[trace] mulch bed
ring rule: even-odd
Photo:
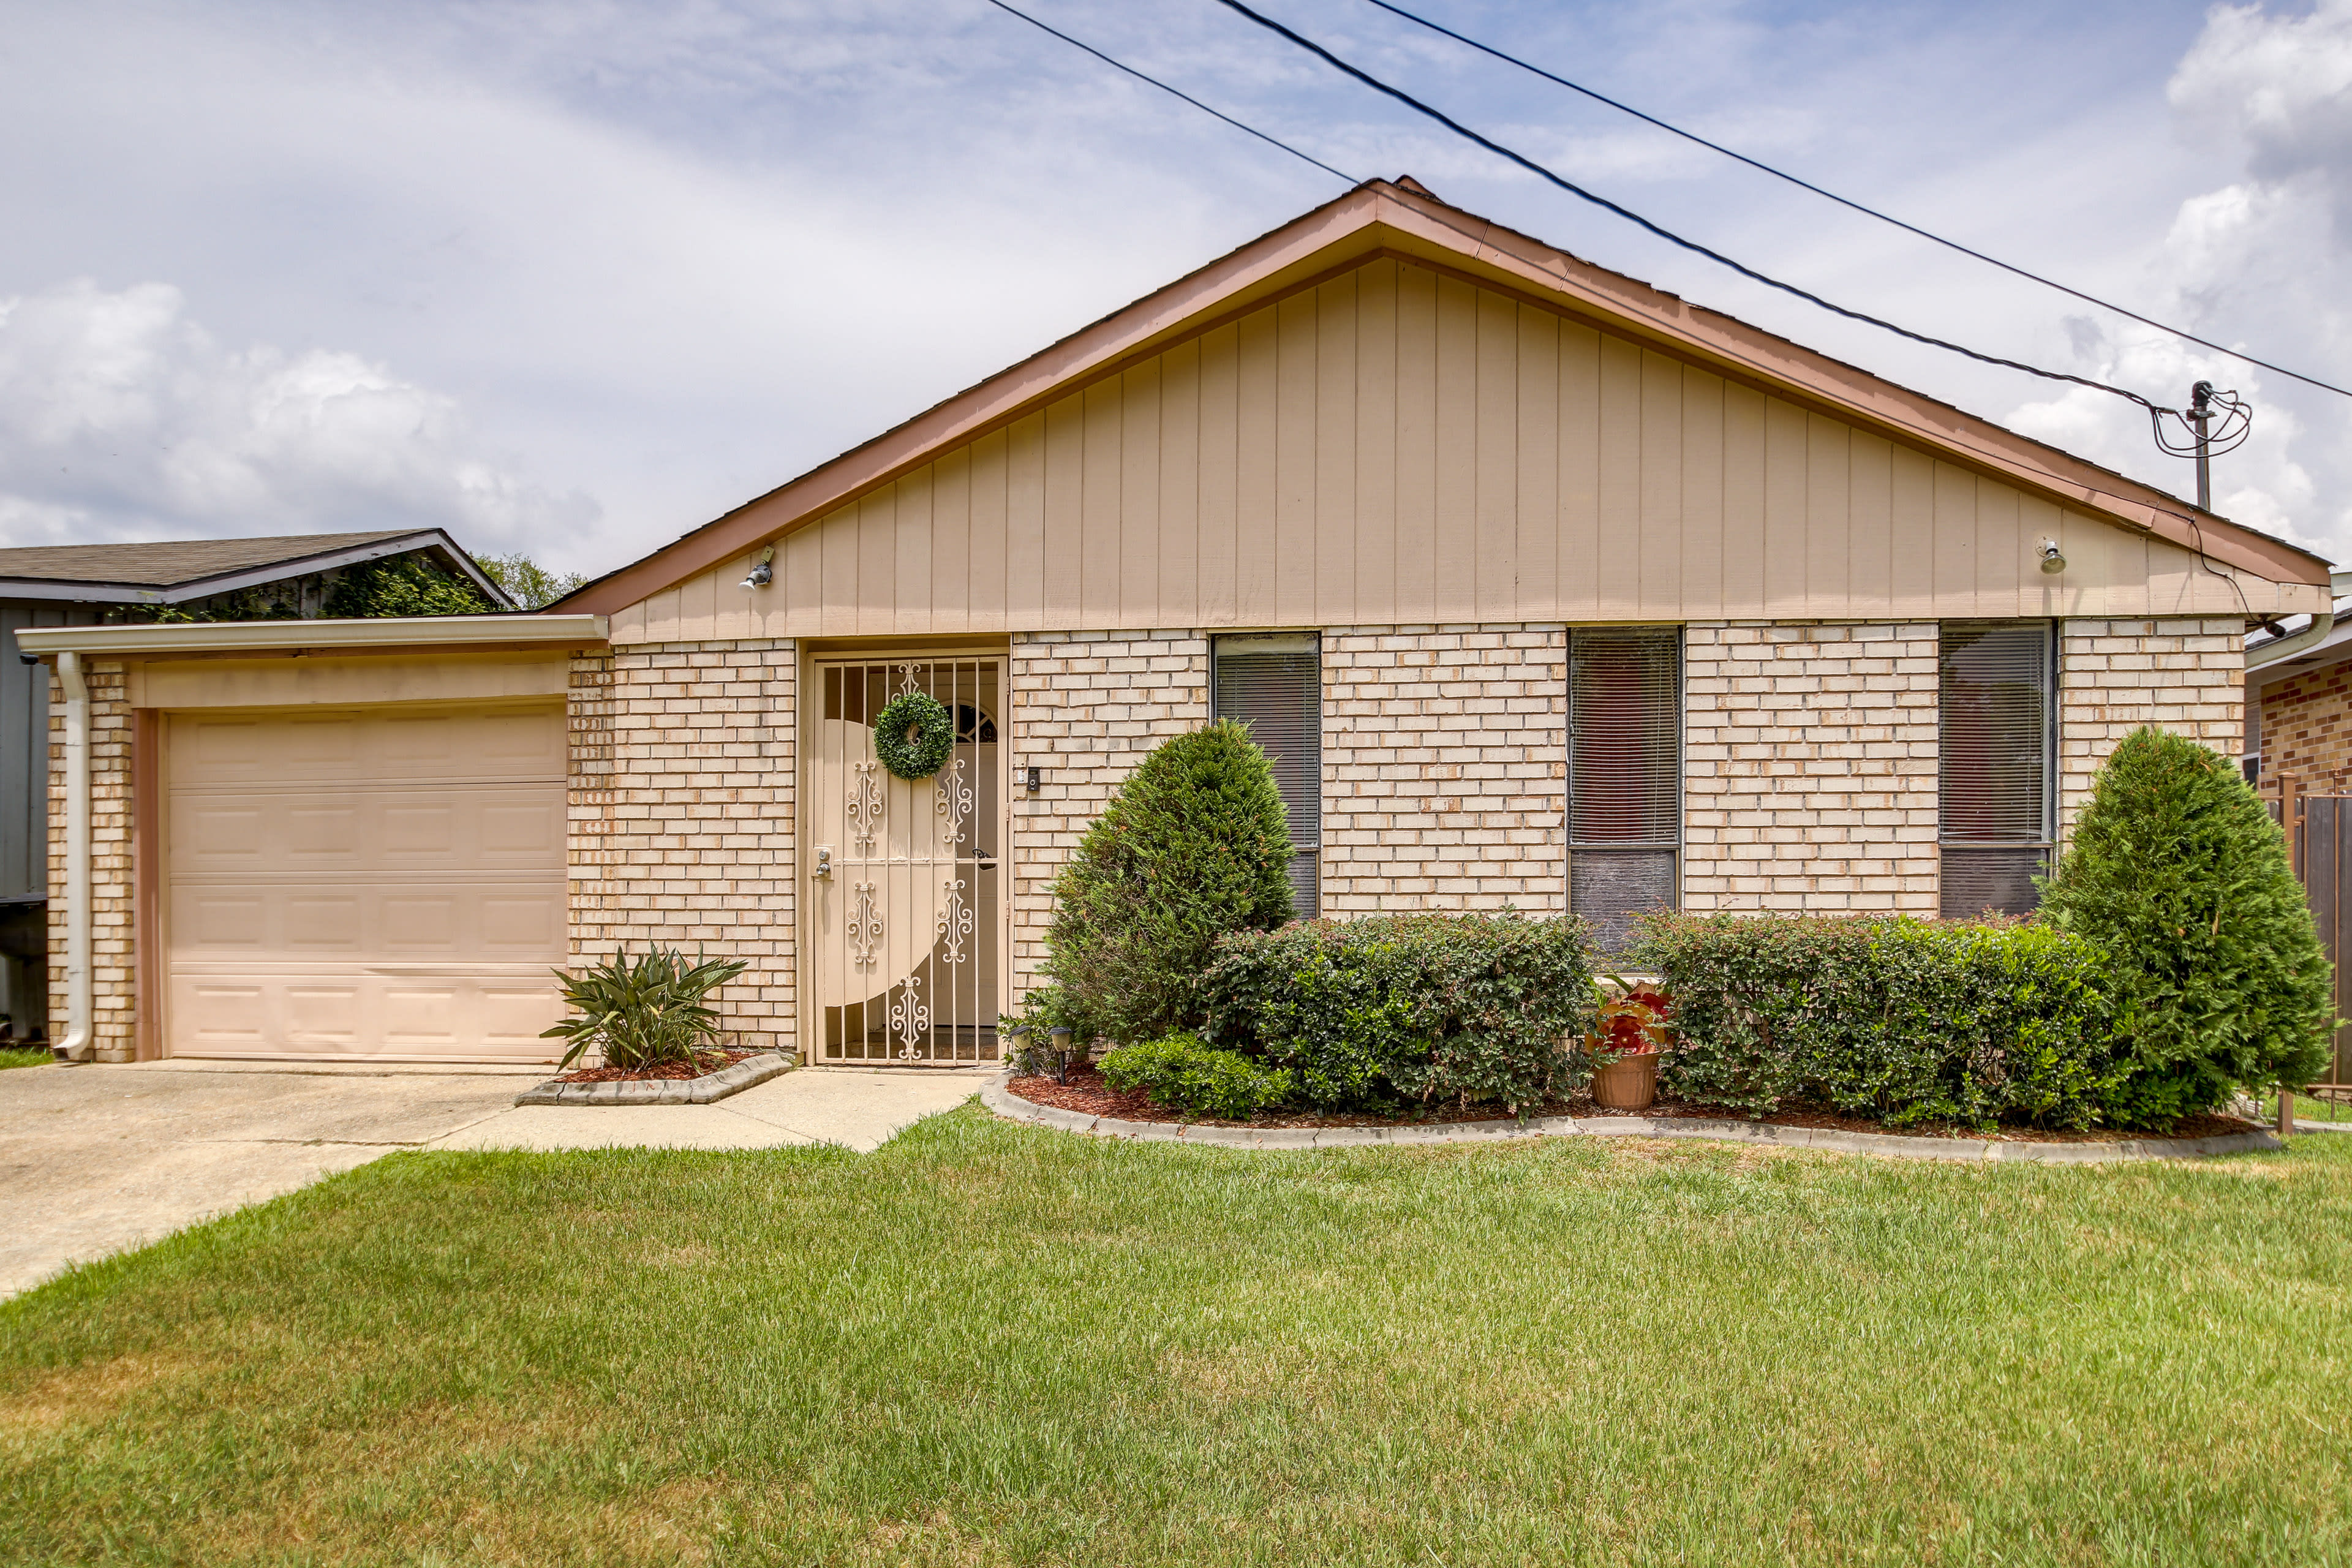
[[[695,1066],[681,1062],[666,1063],[648,1068],[627,1069],[611,1067],[580,1069],[551,1080],[563,1083],[588,1083],[629,1081],[690,1080],[717,1072],[757,1054],[751,1050],[709,1050],[698,1054]]]
[[[1506,1115],[1494,1106],[1433,1109],[1423,1115],[1398,1117],[1281,1112],[1264,1114],[1249,1121],[1180,1117],[1139,1090],[1114,1091],[1091,1065],[1072,1067],[1066,1085],[1050,1076],[1015,1077],[1006,1086],[1012,1093],[1031,1102],[1084,1114],[1138,1121],[1182,1121],[1193,1125],[1227,1127],[1303,1128],[1431,1125],[1502,1120]],[[1893,1135],[2029,1142],[2096,1142],[2158,1138],[2190,1139],[2231,1135],[2259,1130],[2255,1124],[2234,1117],[2207,1114],[2186,1118],[2168,1134],[2103,1130],[2087,1131],[2003,1127],[1990,1134],[1974,1128],[1946,1125],[1893,1126],[1826,1110],[1786,1107],[1761,1121],[1763,1124]],[[1529,1116],[1589,1118],[1632,1114],[1662,1119],[1747,1120],[1739,1110],[1660,1099],[1643,1112],[1631,1113],[1599,1110],[1588,1097],[1579,1096],[1530,1110]]]

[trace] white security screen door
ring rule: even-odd
[[[937,658],[819,662],[808,734],[810,804],[803,862],[808,883],[818,1061],[909,1065],[995,1062],[1005,942],[1003,930],[1003,752],[999,739],[1003,673],[998,658]],[[877,756],[872,721],[890,700],[908,691],[928,692],[949,711],[957,731],[950,756],[937,774],[918,781],[896,778]]]

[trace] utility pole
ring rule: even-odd
[[[2211,508],[2210,462],[2210,421],[2212,416],[2210,405],[2214,390],[2210,382],[2200,380],[2193,385],[2190,407],[2185,416],[2195,431],[2195,468],[2197,489],[2197,504],[2200,510],[2210,512]]]

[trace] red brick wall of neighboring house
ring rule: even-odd
[[[2344,793],[2352,786],[2352,660],[2321,667],[2263,689],[2260,727],[2263,778],[2267,781],[2284,773],[2294,773],[2305,792]]]

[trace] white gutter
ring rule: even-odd
[[[18,644],[27,654],[61,656],[69,650],[86,654],[185,653],[240,650],[341,649],[467,645],[534,645],[602,643],[608,640],[609,623],[605,616],[527,613],[500,615],[74,626],[23,628],[16,633]]]
[[[2267,640],[2248,649],[2245,656],[2245,668],[2250,671],[2293,657],[2305,651],[2326,637],[2335,626],[2335,616],[2332,609],[2315,613],[2309,626],[2302,631]]]
[[[66,651],[58,655],[57,670],[65,700],[64,768],[66,790],[67,936],[66,940],[67,1035],[52,1046],[60,1059],[87,1062],[92,1055],[94,1013],[90,958],[91,934],[91,868],[89,697],[79,652]]]

